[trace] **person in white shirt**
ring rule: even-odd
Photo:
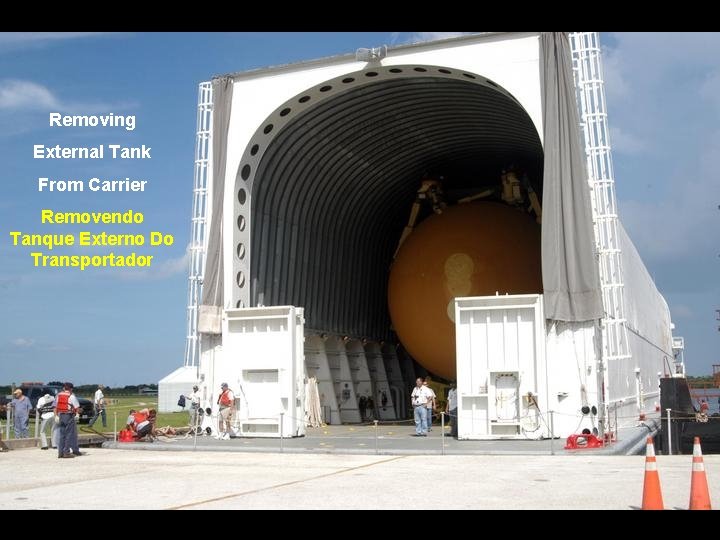
[[[54,407],[55,397],[47,393],[40,397],[36,405],[37,414],[39,414],[42,421],[39,429],[41,440],[41,450],[48,450],[47,429],[49,425],[51,429],[51,434],[50,438],[52,447],[57,448],[58,436],[57,425],[54,420]]]
[[[189,424],[191,429],[195,429],[199,427],[198,416],[198,412],[200,405],[200,398],[199,387],[196,385],[193,386],[193,391],[190,395],[183,396],[190,402],[188,411],[189,413]]]
[[[416,385],[411,394],[411,401],[414,411],[414,417],[416,429],[415,436],[427,436],[426,425],[426,417],[427,403],[431,396],[429,388],[423,385],[423,378],[419,377],[416,380]]]
[[[105,429],[107,426],[106,414],[105,405],[105,400],[103,392],[104,387],[101,383],[96,391],[94,395],[94,414],[93,418],[89,421],[89,427],[92,427],[100,415],[102,419],[102,424]]]
[[[457,406],[457,393],[455,381],[451,381],[449,390],[447,396],[446,413],[448,413],[451,424],[451,437],[458,438]]]

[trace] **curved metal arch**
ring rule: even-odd
[[[389,264],[401,230],[405,223],[421,175],[426,171],[454,169],[466,184],[473,171],[469,164],[475,164],[478,174],[514,160],[533,170],[537,190],[540,186],[542,147],[534,124],[514,96],[483,76],[440,66],[411,65],[368,68],[321,83],[282,104],[261,124],[246,147],[236,174],[235,186],[232,269],[236,279],[242,271],[243,287],[235,280],[232,290],[232,306],[293,304],[305,307],[307,327],[344,334],[385,339],[390,335],[385,293]],[[243,231],[237,226],[241,215],[246,226]],[[244,250],[244,259],[237,257],[240,243]]]

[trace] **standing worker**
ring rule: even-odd
[[[189,424],[192,432],[198,428],[198,412],[200,405],[200,397],[199,388],[196,384],[193,387],[193,392],[189,395],[184,397],[190,401],[190,406],[188,410],[189,414]]]
[[[426,423],[425,414],[426,416],[426,406],[431,395],[427,386],[423,386],[423,378],[419,376],[416,380],[416,385],[411,394],[411,401],[414,411],[414,417],[416,429],[415,436],[427,436]]]
[[[89,421],[89,427],[93,428],[92,427],[97,420],[101,415],[103,428],[107,428],[106,412],[105,407],[105,400],[103,392],[104,386],[100,384],[94,395],[94,414],[93,418]]]
[[[373,399],[371,395],[368,395],[366,401],[366,420],[370,421],[375,420],[375,404]]]
[[[233,392],[229,388],[227,383],[221,383],[221,394],[218,399],[219,411],[219,430],[218,439],[229,440],[230,438],[232,419],[233,421],[234,402],[235,398]]]
[[[57,419],[59,433],[58,444],[58,458],[74,458],[75,454],[71,453],[71,449],[77,445],[77,437],[75,417],[80,407],[79,403],[72,391],[73,387],[72,383],[66,382],[63,386],[63,390],[57,394],[54,411]]]
[[[47,393],[39,398],[36,407],[36,414],[42,421],[40,428],[41,446],[42,451],[48,449],[47,429],[49,425],[51,429],[50,444],[55,449],[58,445],[58,432],[57,425],[54,420],[54,404],[56,397]]]
[[[13,392],[14,397],[9,406],[13,408],[14,416],[14,432],[15,438],[28,438],[29,434],[28,435],[29,414],[32,407],[30,400],[25,396],[23,394],[21,388],[16,388]]]
[[[703,413],[707,413],[708,409],[709,411],[709,406],[706,400],[704,399],[702,399],[700,405],[700,412]]]
[[[449,390],[447,396],[446,413],[448,413],[451,424],[451,437],[458,438],[457,408],[457,396],[456,383],[455,381],[451,381]]]
[[[436,409],[436,395],[433,389],[429,385],[430,377],[428,374],[425,378],[423,385],[429,392],[430,396],[427,402],[426,407],[426,427],[428,432],[431,431],[433,411]]]
[[[70,448],[73,453],[76,457],[82,455],[79,449],[78,432],[77,425],[79,421],[81,408],[78,400],[78,406],[75,410],[74,422],[72,426],[70,444]],[[77,401],[72,383],[67,383],[69,386],[69,390],[73,397]]]

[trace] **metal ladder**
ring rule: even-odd
[[[602,321],[602,362],[598,365],[599,377],[600,432],[605,435],[609,421],[609,408],[612,403],[608,395],[608,373],[613,365],[629,364],[632,358],[628,340],[625,315],[623,271],[618,238],[618,217],[602,70],[599,37],[598,32],[576,32],[569,35],[572,52],[576,91],[582,131],[584,136],[594,229],[603,298],[604,314]]]
[[[195,151],[193,196],[189,269],[188,280],[187,327],[184,366],[197,366],[199,362],[200,344],[200,336],[197,331],[199,304],[205,267],[207,244],[207,203],[208,187],[212,174],[212,157],[213,91],[211,82],[204,82],[199,85],[198,96],[196,141]]]

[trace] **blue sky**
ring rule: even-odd
[[[102,382],[112,386],[157,380],[182,363],[184,350],[187,260],[184,252],[189,239],[197,83],[219,74],[349,52],[365,47],[438,37],[448,33],[270,33],[204,34],[0,33],[0,156],[3,160],[0,206],[0,384],[30,380],[70,379],[78,383]],[[720,153],[720,34],[603,34],[608,104],[619,204],[622,219],[657,284],[670,304],[677,334],[686,337],[686,358],[690,373],[710,373],[720,341],[714,310],[720,307],[718,276],[720,183],[717,178]],[[38,225],[40,208],[63,210],[137,210],[145,213],[146,221],[136,232],[158,230],[175,235],[175,245],[165,249],[141,249],[155,255],[152,272],[32,268],[28,249],[10,248],[8,230],[49,233],[66,229]],[[152,161],[32,160],[32,144],[79,146],[115,143],[153,146]],[[85,193],[65,194],[37,193],[38,176],[56,178],[127,177],[151,180],[148,192],[120,194]],[[60,129],[47,127],[50,109],[72,114],[108,113],[137,115],[137,129]],[[116,226],[114,232],[132,232]]]

